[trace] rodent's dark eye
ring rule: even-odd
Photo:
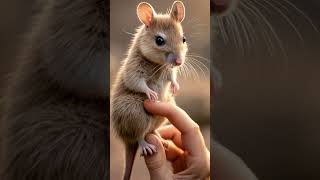
[[[186,37],[183,37],[183,43],[187,42],[186,41]]]
[[[163,46],[165,44],[165,40],[160,36],[156,36],[155,41],[158,46]]]

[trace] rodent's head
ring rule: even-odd
[[[181,23],[184,19],[185,15],[185,8],[182,2],[178,1],[175,1],[172,6],[170,13],[166,14],[157,14],[154,10],[151,5],[145,2],[140,3],[137,8],[137,15],[140,21],[144,24],[141,30],[140,35],[137,40],[138,42],[138,47],[142,54],[149,60],[153,62],[161,65],[166,64],[177,66],[184,64],[186,54],[188,49],[186,41]]]

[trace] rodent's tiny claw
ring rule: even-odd
[[[147,156],[148,154],[151,155],[152,155],[152,154],[157,152],[156,149],[157,148],[153,145],[148,143],[143,139],[139,141],[139,144],[141,148],[141,156]]]
[[[158,96],[156,92],[150,89],[146,92],[146,93],[148,97],[150,100],[154,101],[158,100]]]

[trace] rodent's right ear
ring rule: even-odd
[[[137,15],[140,21],[148,27],[149,26],[150,26],[153,20],[155,14],[156,14],[153,8],[150,4],[145,2],[141,2],[137,7]]]

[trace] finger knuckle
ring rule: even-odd
[[[192,122],[192,129],[191,127],[192,131],[196,132],[200,131],[200,127],[198,123],[194,122],[193,124]]]

